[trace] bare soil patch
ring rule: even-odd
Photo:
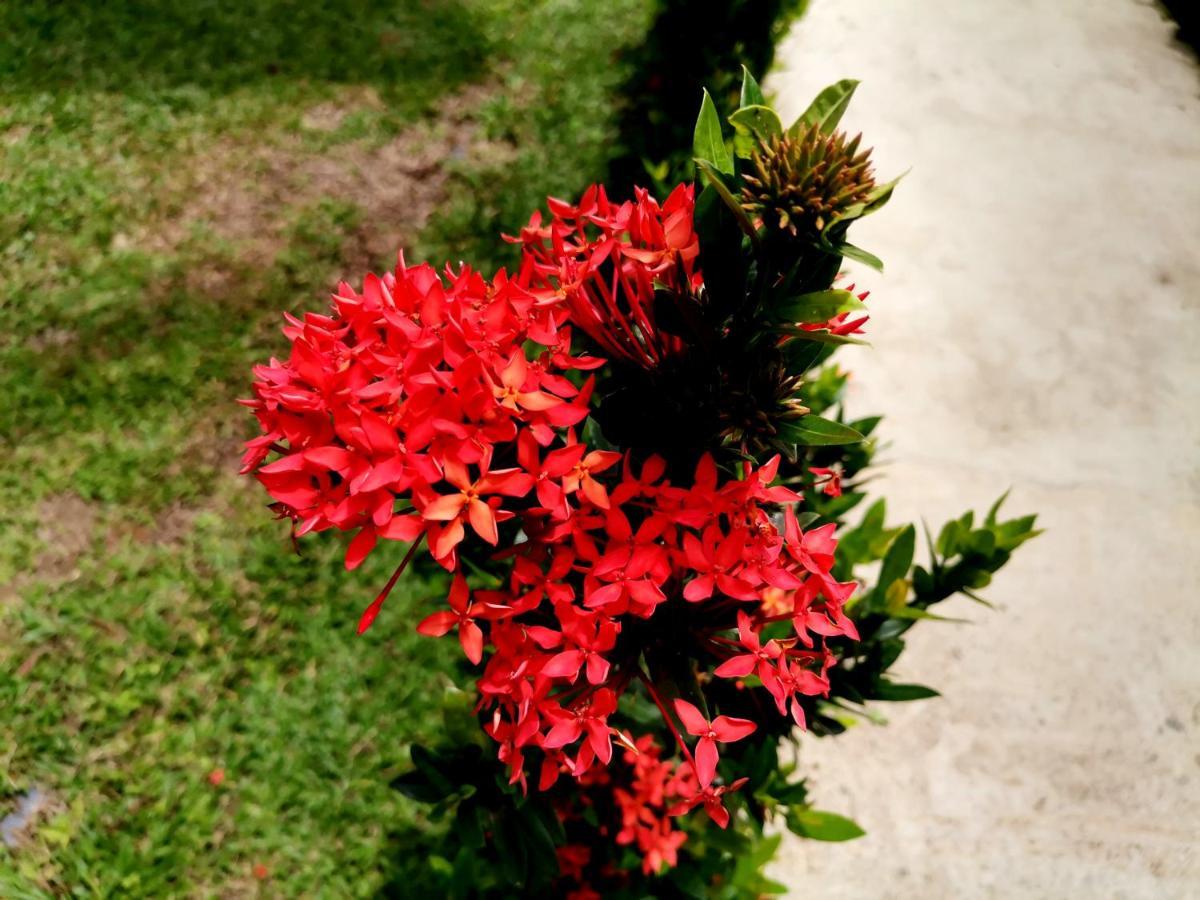
[[[136,244],[151,251],[171,253],[181,248],[196,231],[207,231],[233,244],[239,261],[266,266],[286,244],[286,232],[295,212],[326,198],[352,203],[363,211],[363,225],[347,249],[347,264],[389,260],[396,249],[419,232],[445,194],[448,161],[466,159],[481,153],[492,156],[505,150],[479,140],[473,115],[491,89],[484,84],[469,87],[440,104],[438,117],[418,122],[383,145],[362,139],[315,151],[300,134],[226,138],[198,151],[181,168],[181,184],[170,191],[179,201]],[[379,99],[358,89],[342,102],[321,103],[303,115],[301,125],[308,131],[335,131],[355,107],[376,105]]]

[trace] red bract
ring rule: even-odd
[[[565,775],[583,786],[605,785],[615,739],[626,747],[634,781],[613,791],[623,819],[615,840],[640,849],[647,872],[674,864],[684,833],[672,828],[667,815],[702,803],[719,825],[730,819],[721,798],[740,784],[715,785],[719,743],[745,739],[759,723],[720,714],[709,720],[687,701],[675,700],[674,711],[697,742],[690,751],[655,685],[678,678],[680,659],[701,677],[668,696],[704,689],[710,678],[757,675],[779,713],[803,724],[802,698],[828,693],[829,637],[857,637],[843,607],[856,585],[833,579],[833,525],[803,532],[791,508],[801,497],[775,481],[779,458],[727,475],[709,454],[698,455],[693,472],[674,470],[659,456],[638,457],[582,443],[596,385],[587,373],[605,361],[572,351],[570,327],[580,328],[615,358],[650,368],[682,349],[678,339],[655,328],[653,299],[657,286],[689,298],[701,290],[690,186],[680,186],[662,206],[641,191],[632,202],[612,205],[597,187],[575,207],[553,201],[550,224],[533,223],[522,235],[526,253],[519,277],[486,279],[466,267],[437,272],[425,264],[365,279],[361,292],[340,284],[330,313],[288,317],[289,356],[257,368],[251,407],[263,433],[248,443],[243,466],[260,480],[297,535],[331,529],[351,532],[345,564],[352,569],[395,540],[412,545],[359,623],[360,632],[371,626],[420,541],[452,576],[447,607],[424,617],[416,630],[432,637],[454,632],[478,674],[479,714],[513,783],[527,789],[529,763],[543,791]],[[635,739],[616,728],[621,697],[628,691],[645,691],[676,741],[677,761],[664,761],[649,734]],[[460,556],[473,544],[491,555],[492,582],[472,595]],[[588,857],[573,851],[559,858],[576,880]]]

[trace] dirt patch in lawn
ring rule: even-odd
[[[161,219],[134,243],[156,252],[173,253],[199,233],[209,233],[232,244],[238,260],[257,266],[268,266],[287,243],[287,232],[296,212],[327,198],[359,207],[363,222],[346,249],[346,264],[390,262],[397,248],[416,235],[444,197],[448,162],[485,154],[492,157],[505,151],[480,139],[473,115],[492,90],[487,84],[469,87],[440,103],[437,117],[420,121],[384,143],[359,139],[316,150],[302,132],[221,139],[197,152],[178,169],[180,182],[167,190],[176,200]],[[335,132],[353,109],[377,104],[379,99],[359,91],[338,102],[322,103],[301,116],[301,127],[308,132]]]
[[[93,540],[97,516],[97,509],[76,494],[64,493],[46,497],[39,503],[37,536],[43,547],[35,558],[31,577],[43,583],[61,584],[79,577],[78,561],[89,549]]]

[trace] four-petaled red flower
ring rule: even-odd
[[[675,710],[688,733],[699,738],[694,751],[696,774],[702,787],[708,787],[715,777],[719,754],[716,742],[728,743],[743,739],[756,730],[756,724],[750,720],[720,715],[710,722],[693,704],[677,698],[674,702]]]
[[[457,625],[459,640],[465,654],[472,663],[477,664],[481,661],[483,652],[483,632],[475,620],[487,611],[483,604],[469,602],[469,591],[466,580],[461,573],[455,576],[447,600],[452,610],[434,612],[417,625],[417,632],[426,636],[443,636]]]

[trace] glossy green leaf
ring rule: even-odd
[[[776,330],[790,335],[799,340],[834,345],[853,345],[870,346],[869,342],[852,336],[835,334],[829,331],[809,331],[799,328],[785,327]]]
[[[852,820],[834,813],[808,809],[802,810],[790,810],[787,816],[787,823],[790,830],[803,837],[816,840],[835,842],[846,841],[863,836],[866,832]]]
[[[806,415],[797,420],[782,423],[779,427],[780,433],[788,440],[807,446],[829,446],[851,444],[861,442],[864,438],[859,432],[847,425],[815,415]]]
[[[861,263],[881,272],[883,271],[883,262],[877,257],[869,252],[847,242],[836,246],[836,252],[848,259]]]
[[[821,131],[828,133],[835,129],[847,108],[859,82],[852,79],[844,79],[823,89],[805,111],[789,129],[789,134],[796,135],[802,132],[815,123]]]
[[[766,99],[757,81],[747,67],[742,65],[743,79],[741,89],[739,106],[743,108],[757,105],[766,106]]]
[[[887,183],[877,186],[868,194],[864,203],[863,215],[868,215],[884,207],[891,198],[895,188],[908,173],[904,172]]]
[[[890,199],[896,186],[906,173],[885,184],[875,187],[867,196],[864,201],[850,206],[838,214],[831,218],[825,229],[827,231],[839,225],[848,223],[876,212],[884,207]]]
[[[775,320],[793,323],[818,323],[825,322],[841,313],[866,309],[865,304],[850,291],[833,289],[803,294],[775,304],[770,311]]]
[[[917,684],[907,684],[895,683],[885,679],[880,679],[876,688],[874,699],[892,702],[901,702],[932,698],[940,696],[939,692],[929,687]]]
[[[727,119],[735,129],[734,142],[734,150],[737,156],[746,158],[752,155],[760,142],[782,133],[782,124],[776,112],[768,107],[759,105],[740,108]]]
[[[697,161],[703,160],[709,163],[719,172],[732,175],[734,171],[733,157],[724,141],[719,115],[710,94],[705,89],[700,112],[695,127],[693,142],[693,154]]]
[[[875,592],[876,605],[883,602],[892,584],[906,577],[912,565],[915,549],[915,527],[910,524],[900,530],[892,541],[883,559]],[[898,614],[892,611],[892,607],[887,607],[893,615]]]
[[[831,346],[816,342],[796,340],[787,342],[781,349],[789,371],[798,374],[803,373],[823,361],[833,350]]]
[[[901,615],[905,612],[910,586],[907,580],[899,578],[892,581],[886,588],[884,596],[884,606],[888,612]]]
[[[734,215],[744,233],[748,235],[757,247],[760,241],[757,231],[745,211],[724,182],[722,175],[708,161],[697,158],[696,163],[702,177],[715,190],[717,194]]]

